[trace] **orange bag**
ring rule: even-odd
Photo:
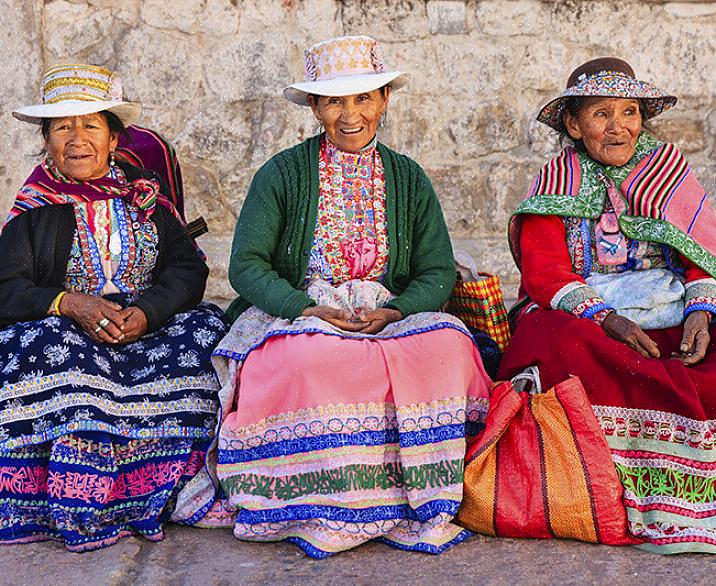
[[[565,538],[618,545],[641,543],[628,534],[625,508],[621,502],[622,488],[606,442],[579,378],[572,377],[543,393],[539,389],[539,373],[534,366],[510,381],[497,384],[493,390],[485,428],[468,447],[464,483],[464,498],[456,520],[470,530],[493,536],[543,538]],[[536,393],[518,392],[515,387],[520,378],[535,381]]]
[[[487,273],[479,273],[479,276],[486,278],[472,281],[463,281],[459,275],[451,296],[446,305],[446,311],[454,315],[467,324],[485,332],[498,344],[500,350],[504,352],[510,337],[510,328],[498,277]]]

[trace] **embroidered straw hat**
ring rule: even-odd
[[[641,100],[645,113],[645,119],[651,119],[663,113],[675,105],[677,98],[644,81],[638,80],[631,66],[619,58],[605,57],[592,60],[585,63],[572,72],[567,83],[567,88],[557,97],[545,105],[537,116],[537,120],[560,132],[566,132],[562,119],[567,101],[570,97],[582,96],[632,98]]]
[[[346,96],[374,90],[389,84],[394,89],[398,89],[407,83],[409,74],[399,71],[387,72],[380,47],[377,41],[368,36],[345,36],[332,39],[316,44],[305,51],[305,82],[296,83],[284,88],[283,96],[290,101],[302,106],[309,106],[307,97],[311,94],[325,96]]]
[[[102,67],[80,64],[55,66],[46,71],[43,78],[41,94],[42,103],[17,109],[11,113],[16,118],[29,123],[41,124],[43,118],[56,118],[89,114],[108,110],[118,116],[125,126],[135,121],[141,111],[141,106],[137,103],[122,101],[122,85],[120,77],[111,71]]]

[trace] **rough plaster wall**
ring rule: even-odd
[[[535,0],[147,0],[0,0],[0,117],[4,122],[0,139],[0,208],[8,209],[15,190],[36,162],[41,143],[37,130],[10,117],[12,108],[36,102],[42,70],[50,64],[76,61],[105,65],[122,73],[126,94],[144,104],[142,123],[160,131],[175,142],[183,166],[190,218],[200,213],[207,218],[212,232],[200,240],[213,268],[207,296],[224,302],[234,296],[224,276],[233,225],[253,173],[272,154],[313,134],[316,127],[309,112],[280,98],[282,86],[303,79],[302,49],[315,42],[341,34],[371,34],[383,43],[388,65],[413,73],[410,85],[392,96],[388,127],[381,132],[381,140],[421,162],[436,186],[456,246],[475,254],[481,268],[502,275],[511,297],[517,278],[504,235],[507,219],[541,164],[559,148],[554,135],[533,120],[539,106],[561,89],[572,68],[590,58],[614,53],[630,61],[639,76],[681,96],[677,108],[656,121],[664,138],[677,142],[687,154],[710,193],[716,193],[716,2]]]

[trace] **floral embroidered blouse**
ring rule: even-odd
[[[143,219],[138,208],[118,198],[73,205],[76,222],[76,228],[71,247],[64,286],[69,291],[101,295],[120,293],[140,294],[152,286],[152,272],[158,259],[158,235],[155,224],[150,219]],[[126,183],[126,178],[120,168],[113,165],[109,174],[122,183]]]
[[[385,179],[383,165],[375,139],[360,151],[355,153],[343,151],[334,145],[324,136],[321,140],[319,156],[319,197],[317,218],[305,281],[305,285],[319,278],[335,285],[354,279],[380,281],[386,273],[388,261],[388,243],[385,198]]]

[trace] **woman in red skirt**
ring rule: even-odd
[[[716,552],[716,457],[713,450],[716,421],[716,355],[709,326],[716,310],[716,220],[707,195],[678,149],[655,138],[645,122],[673,106],[677,99],[636,78],[631,66],[617,58],[602,58],[585,63],[571,74],[566,90],[542,109],[537,120],[558,131],[569,146],[543,167],[510,222],[510,238],[514,258],[522,273],[521,298],[513,312],[517,327],[498,374],[504,380],[529,365],[538,364],[544,386],[551,386],[574,374],[581,378],[609,444],[622,483],[631,533],[645,542],[642,547],[662,553],[694,551]]]

